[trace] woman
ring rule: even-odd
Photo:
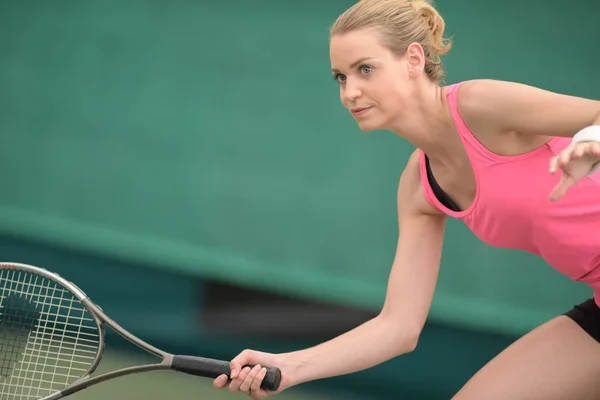
[[[260,366],[278,366],[282,372],[282,390],[304,382],[359,371],[414,350],[426,319],[435,287],[441,257],[445,220],[448,216],[460,219],[484,242],[493,246],[523,250],[540,255],[553,267],[571,279],[586,282],[595,292],[595,297],[548,322],[518,340],[480,370],[453,398],[458,399],[600,399],[600,190],[600,154],[600,102],[557,94],[521,84],[488,80],[469,81],[447,87],[438,86],[444,72],[438,59],[450,49],[450,42],[443,37],[444,21],[433,7],[424,1],[388,0],[362,0],[340,16],[331,29],[330,56],[334,78],[339,82],[341,99],[363,131],[388,129],[418,147],[407,163],[398,186],[399,237],[383,308],[377,317],[352,330],[316,347],[284,354],[269,354],[246,350],[232,360],[232,382],[225,375],[216,379],[213,386],[243,392],[258,400],[272,394],[259,389],[265,372]],[[257,364],[253,370],[239,368],[246,364]]]

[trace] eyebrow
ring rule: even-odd
[[[352,69],[354,68],[365,61],[366,61],[373,58],[371,57],[366,57],[359,59],[354,62],[350,65],[350,69]],[[332,73],[333,72],[339,73],[340,71],[336,69],[332,69]]]

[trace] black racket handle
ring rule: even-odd
[[[229,362],[205,358],[189,356],[174,356],[171,366],[173,370],[193,375],[210,378],[216,378],[223,374],[229,377],[231,372]],[[261,389],[269,391],[275,391],[279,388],[281,380],[281,371],[277,368],[267,368],[267,373],[261,384]],[[248,367],[253,368],[253,365],[246,365],[243,367]]]

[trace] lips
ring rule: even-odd
[[[368,110],[372,108],[373,107],[356,107],[358,108],[353,108],[350,110],[353,115],[358,115],[362,114]]]

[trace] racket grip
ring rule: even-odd
[[[227,375],[229,378],[231,372],[229,362],[199,357],[187,356],[174,356],[171,366],[173,370],[193,375],[211,378],[216,378],[221,375]],[[281,380],[281,371],[277,368],[266,368],[267,372],[261,384],[261,389],[269,391],[275,391],[279,388]],[[254,367],[251,365],[246,365],[243,367]]]

